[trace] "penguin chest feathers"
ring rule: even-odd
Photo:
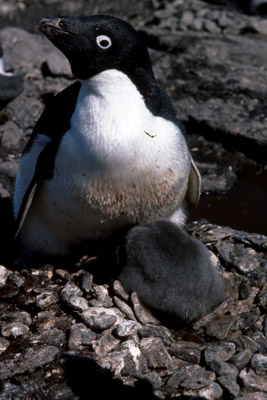
[[[71,207],[70,214],[83,208],[89,210],[88,216],[92,224],[97,214],[102,222],[121,218],[125,223],[133,224],[158,217],[171,215],[180,205],[186,190],[190,166],[190,156],[184,138],[179,129],[174,123],[163,118],[156,116],[148,109],[142,96],[134,84],[126,74],[116,70],[107,70],[83,82],[78,97],[76,107],[71,120],[71,127],[63,136],[55,162],[55,168],[52,187],[53,196],[59,196],[67,203],[66,208]]]

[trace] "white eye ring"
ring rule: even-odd
[[[100,48],[106,50],[104,49],[108,49],[112,44],[112,41],[111,40],[108,36],[104,35],[100,35],[98,36],[97,36],[96,40],[97,44]]]

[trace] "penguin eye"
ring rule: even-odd
[[[101,36],[97,36],[96,40],[97,44],[100,48],[106,50],[104,49],[108,49],[112,44],[112,41],[111,40],[108,36],[104,35],[99,35]]]

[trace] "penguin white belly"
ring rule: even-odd
[[[178,210],[186,193],[190,164],[190,156],[184,138],[175,124],[160,117],[156,117],[148,110],[142,97],[128,77],[122,73],[115,70],[108,70],[82,83],[76,107],[71,122],[71,127],[63,136],[56,156],[53,177],[43,182],[36,194],[22,230],[22,235],[28,247],[47,254],[64,256],[71,251],[71,247],[82,243],[87,240],[104,237],[111,234],[114,230],[163,217],[169,217]]]

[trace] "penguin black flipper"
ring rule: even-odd
[[[81,84],[77,81],[56,95],[46,107],[41,115],[34,128],[31,136],[24,150],[22,157],[26,154],[30,152],[33,144],[39,134],[44,135],[51,140],[45,146],[40,153],[36,161],[35,171],[28,187],[24,195],[16,219],[14,240],[17,237],[22,227],[33,200],[35,194],[42,181],[46,179],[50,179],[53,175],[54,163],[57,150],[61,139],[65,132],[69,129],[70,125],[71,116],[75,108],[76,103]]]
[[[139,226],[130,229],[123,243],[118,250],[120,271],[118,277],[127,292],[136,292],[139,298],[144,304],[164,317],[169,316],[173,321],[190,323],[209,312],[225,299],[223,281],[216,269],[212,266],[207,248],[199,241],[193,238],[179,227],[168,220],[160,220]]]

